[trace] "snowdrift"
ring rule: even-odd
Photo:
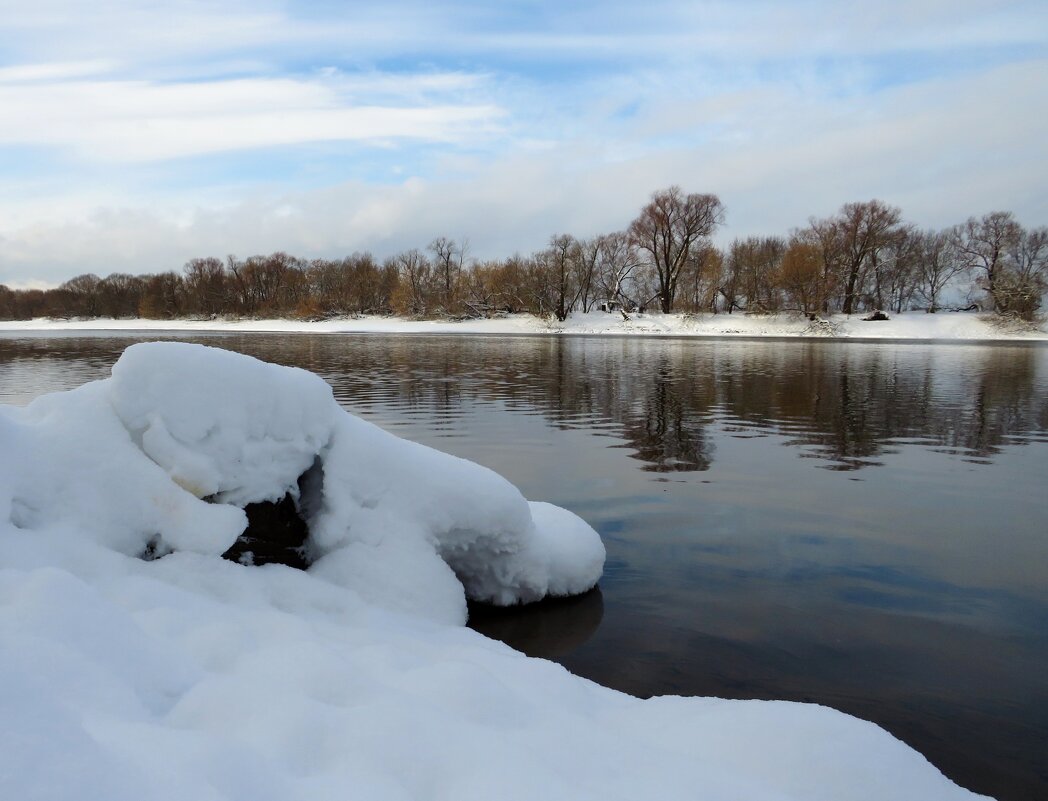
[[[582,592],[599,580],[605,548],[589,525],[562,508],[527,502],[512,485],[483,468],[394,437],[341,411],[319,377],[210,348],[168,342],[128,347],[109,379],[40,399],[24,409],[0,408],[0,797],[27,799],[471,799],[475,798],[958,799],[975,797],[951,784],[919,755],[872,724],[812,705],[669,698],[640,701],[572,676],[553,663],[530,659],[462,627],[466,596],[504,604]],[[245,531],[245,506],[291,500],[309,529],[303,548],[308,570],[220,559]]]

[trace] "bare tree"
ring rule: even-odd
[[[826,313],[830,311],[831,302],[838,292],[844,257],[839,228],[833,218],[819,219],[811,218],[807,228],[795,233],[795,238],[811,246],[816,249],[821,270],[821,277],[819,281],[817,308]]]
[[[493,277],[497,305],[511,314],[537,308],[530,305],[529,300],[532,296],[532,274],[534,270],[534,259],[525,258],[516,253],[498,266]]]
[[[9,320],[19,318],[18,298],[15,292],[5,285],[0,284],[0,319]]]
[[[880,249],[885,246],[895,233],[901,217],[900,209],[889,206],[878,200],[872,200],[861,203],[848,203],[843,206],[834,221],[842,256],[844,295],[842,310],[845,314],[851,314],[855,311],[867,272],[876,259]]]
[[[576,290],[576,302],[580,310],[584,313],[589,311],[594,300],[593,295],[593,290],[600,258],[601,244],[600,237],[596,237],[586,240],[575,240],[570,254]]]
[[[977,275],[980,286],[986,291],[994,309],[999,308],[998,288],[997,284],[999,275],[1006,269],[1008,256],[1015,248],[1022,234],[1022,228],[1015,220],[1011,212],[993,211],[978,219],[971,217],[953,230],[953,241],[967,268]]]
[[[574,252],[578,242],[570,235],[562,234],[551,237],[548,249],[537,256],[537,263],[543,267],[547,275],[546,281],[552,292],[552,310],[559,321],[564,321],[573,309],[578,296],[578,291],[572,266]]]
[[[316,280],[322,281],[323,293],[321,303],[324,308],[345,313],[387,313],[391,307],[391,298],[399,280],[396,265],[392,263],[382,266],[378,265],[370,252],[356,252],[336,262],[320,262],[321,274]]]
[[[452,313],[456,304],[456,296],[459,282],[463,273],[465,258],[468,248],[468,241],[464,239],[461,245],[452,240],[442,236],[433,240],[428,247],[433,255],[433,268],[435,275],[435,282],[438,286],[439,302],[445,313]]]
[[[97,317],[99,304],[98,289],[101,280],[97,275],[89,273],[77,276],[63,283],[59,288],[68,293],[70,300],[67,311],[75,316]]]
[[[1000,312],[1016,314],[1023,319],[1030,320],[1041,306],[1043,297],[1048,288],[1048,228],[1042,227],[1030,231],[1022,230],[1010,251],[1007,268],[997,277],[996,294]]]
[[[303,261],[284,252],[277,252],[266,256],[258,255],[250,257],[244,262],[235,264],[233,271],[245,301],[244,312],[249,313],[281,314],[295,311],[302,299],[307,284]]]
[[[143,289],[139,304],[139,316],[144,318],[169,319],[176,317],[183,313],[184,307],[184,289],[182,277],[173,271],[145,277]]]
[[[226,258],[226,264],[230,279],[228,283],[231,296],[227,299],[227,306],[231,306],[231,311],[238,315],[253,312],[251,294],[244,271],[245,262],[240,261],[235,255],[229,254]]]
[[[97,287],[99,310],[100,315],[114,318],[133,317],[137,315],[144,284],[143,280],[139,277],[123,273],[113,273],[100,281]]]
[[[715,194],[684,194],[680,187],[673,186],[664,190],[656,191],[629,228],[631,240],[646,256],[649,265],[656,275],[662,311],[667,314],[672,310],[679,278],[691,254],[692,249],[702,239],[709,236],[723,220],[724,214],[723,206]]]
[[[749,237],[743,240],[735,239],[729,249],[725,269],[726,279],[723,292],[729,313],[734,308],[743,308],[749,311],[774,311],[781,307],[781,299],[778,292],[777,281],[781,263],[787,245],[780,237]]]
[[[641,263],[636,250],[632,245],[629,236],[626,232],[616,232],[598,237],[599,244],[597,273],[603,290],[608,300],[619,301],[627,311],[637,304],[635,296],[630,289],[634,273]]]
[[[721,251],[704,238],[698,245],[693,247],[688,260],[683,269],[678,284],[677,303],[684,310],[690,312],[716,311],[718,293],[721,286],[724,261]]]
[[[955,279],[966,272],[965,261],[959,257],[950,231],[938,232],[929,230],[918,235],[918,244],[916,266],[916,293],[927,305],[927,313],[938,312],[941,293]]]
[[[883,246],[872,254],[872,267],[873,285],[871,305],[879,309],[891,309],[898,313],[911,303],[918,282],[917,269],[923,235],[914,226],[899,224],[892,235],[887,238]]]
[[[225,264],[215,257],[191,259],[183,268],[187,311],[192,314],[199,314],[213,316],[222,312],[227,299],[226,275]]]
[[[394,297],[394,309],[400,313],[415,316],[424,316],[429,309],[433,285],[431,263],[418,249],[412,249],[399,254],[391,260],[390,264],[394,266],[400,279]]]
[[[787,300],[807,316],[811,316],[824,307],[827,295],[822,248],[809,236],[805,236],[805,232],[798,232],[791,240],[785,251],[782,259],[778,281],[786,296]]]

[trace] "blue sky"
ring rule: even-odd
[[[652,191],[670,184],[720,195],[728,210],[720,240],[757,233],[781,233],[854,200],[882,198],[922,226],[943,226],[997,208],[1011,209],[1028,226],[1048,224],[1048,7],[1042,2],[884,1],[861,8],[832,2],[318,3],[80,0],[0,1],[0,282],[12,285],[53,284],[79,273],[177,269],[192,256],[258,253],[281,249],[310,257],[369,249],[381,257],[442,235],[468,239],[477,258],[530,251],[560,231],[585,236],[625,227]]]

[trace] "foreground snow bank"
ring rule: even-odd
[[[506,481],[483,469],[395,438],[338,410],[323,382],[309,374],[195,346],[149,344],[129,348],[108,380],[40,399],[25,409],[0,408],[0,797],[46,799],[452,799],[619,798],[792,799],[961,799],[975,797],[951,784],[916,753],[871,724],[814,705],[670,698],[642,701],[602,688],[445,621],[461,619],[462,580],[470,594],[506,602],[585,589],[600,573],[604,548],[585,522],[553,506],[527,503]],[[244,526],[243,504],[287,496],[292,494],[309,523],[313,565],[307,572],[277,564],[249,566],[217,558]],[[166,557],[147,562],[137,556],[149,545]]]

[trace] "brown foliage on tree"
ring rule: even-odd
[[[827,293],[822,252],[821,248],[814,242],[795,236],[789,243],[782,257],[778,279],[789,304],[806,315],[811,315],[822,309],[826,303]]]

